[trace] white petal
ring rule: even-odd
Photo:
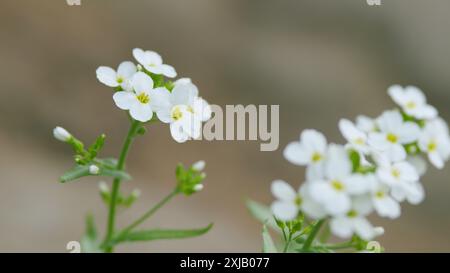
[[[306,177],[307,181],[313,181],[322,180],[325,178],[324,167],[325,164],[322,162],[317,163],[312,165],[309,165],[306,170]]]
[[[356,121],[356,125],[358,129],[366,133],[374,132],[376,128],[376,126],[375,122],[373,119],[366,116],[361,115],[357,117]]]
[[[365,175],[356,174],[348,177],[343,180],[346,186],[348,192],[355,195],[358,194],[363,194],[369,192],[371,186],[370,181]]]
[[[414,86],[408,86],[405,88],[405,92],[409,100],[414,102],[419,105],[427,103],[426,102],[426,98],[422,91],[418,88]]]
[[[434,152],[432,152],[428,154],[428,157],[430,161],[435,167],[439,169],[443,169],[445,164],[443,160],[439,154],[440,153]]]
[[[404,97],[405,99],[403,87],[399,85],[394,85],[388,88],[388,92],[389,96],[393,99],[394,102],[400,105],[403,105],[404,103]]]
[[[126,91],[122,91],[114,93],[113,98],[114,101],[118,108],[125,110],[129,110],[135,103],[138,103],[135,93]]]
[[[307,165],[311,160],[311,154],[309,150],[306,150],[302,144],[298,142],[290,142],[286,147],[283,152],[284,156],[287,160],[293,164],[303,166],[303,165]]]
[[[352,221],[345,217],[337,217],[339,218],[335,218],[331,219],[330,224],[330,228],[333,234],[341,238],[350,238],[353,234],[353,226]]]
[[[419,175],[419,176],[423,176],[426,172],[427,168],[427,162],[420,156],[408,156],[407,161],[409,163],[414,167]]]
[[[189,136],[184,132],[182,128],[181,123],[177,122],[174,122],[170,124],[170,131],[173,138],[173,139],[179,143],[181,143],[186,142],[189,138]]]
[[[118,75],[123,77],[126,79],[131,78],[137,71],[136,65],[133,63],[129,61],[124,61],[126,62],[122,62],[119,66],[117,72]]]
[[[401,162],[394,164],[394,166],[398,171],[399,169],[400,175],[402,180],[410,182],[415,182],[419,181],[419,177],[420,178],[415,168],[410,164],[406,162]]]
[[[316,151],[324,153],[327,147],[327,142],[325,136],[321,133],[315,130],[307,129],[309,130],[304,130],[301,135],[301,140],[302,144],[306,146],[310,146],[314,151]]]
[[[196,96],[198,95],[198,90],[195,85],[194,85],[190,83],[186,83],[184,84],[180,84],[176,85],[172,91],[172,93],[170,99],[172,105],[192,105]]]
[[[406,122],[400,127],[396,130],[396,133],[399,137],[399,142],[403,144],[407,144],[415,142],[419,137],[420,133],[420,129],[418,125],[415,123],[410,122]]]
[[[161,64],[163,65],[160,65],[161,74],[162,74],[169,78],[173,78],[177,76],[176,70],[172,66],[165,64]]]
[[[297,194],[295,191],[289,184],[282,180],[276,180],[272,182],[271,187],[271,191],[274,196],[278,199],[283,201],[290,202],[294,203],[296,198],[297,198]]]
[[[424,200],[425,196],[425,192],[423,186],[420,184],[422,183],[414,183],[414,184],[407,188],[406,191],[406,197],[409,203],[415,205],[419,204],[420,203]]]
[[[356,234],[364,240],[368,241],[372,239],[375,235],[374,229],[373,227],[367,219],[360,217],[362,218],[359,218],[353,219],[353,224],[355,231]]]
[[[110,87],[115,87],[119,86],[119,82],[118,84],[117,79],[116,71],[113,69],[109,67],[104,66],[100,66],[96,71],[96,75],[99,81],[104,84]]]
[[[325,205],[325,209],[332,215],[342,215],[348,212],[351,208],[351,200],[349,196],[344,193],[338,193],[340,194],[335,194],[332,199],[326,201]]]
[[[157,111],[157,116],[160,121],[164,123],[171,123],[173,121],[170,113],[169,109],[159,109],[161,110]]]
[[[383,217],[387,217],[393,219],[397,218],[400,216],[401,210],[400,206],[395,200],[388,196],[384,196],[383,198],[379,198],[375,197],[374,200],[374,206],[379,216]]]
[[[193,109],[195,114],[199,116],[202,122],[210,119],[212,115],[212,110],[209,104],[203,99],[199,97],[197,97],[196,99],[195,97],[192,107]]]
[[[364,194],[366,195],[361,195],[353,198],[352,200],[352,204],[351,206],[353,210],[354,210],[360,215],[364,216],[370,214],[373,210],[373,206],[372,201],[369,194]]]
[[[171,105],[169,100],[170,96],[170,93],[166,88],[162,87],[158,87],[160,88],[156,88],[149,91],[150,103],[150,104],[152,108],[155,112],[164,111],[170,111]]]
[[[357,129],[355,125],[350,121],[346,119],[341,119],[339,122],[339,128],[341,133],[348,142],[353,142],[358,139],[364,140],[365,142],[366,138],[366,135]]]
[[[138,102],[134,104],[133,104],[130,109],[130,114],[133,119],[143,122],[147,122],[147,121],[151,120],[152,116],[153,116],[153,112],[149,104],[143,104],[139,102]]]
[[[298,208],[294,205],[296,204],[280,201],[275,201],[271,206],[272,213],[276,216],[275,217],[283,221],[289,221],[295,219],[298,213]]]
[[[325,170],[326,177],[330,179],[334,179],[341,180],[345,178],[351,174],[352,170],[352,164],[349,158],[348,153],[343,146],[339,145],[331,144],[328,150],[326,163]]]
[[[153,82],[152,78],[143,72],[139,72],[135,74],[134,75],[132,79],[132,85],[136,93],[147,92],[153,89]]]

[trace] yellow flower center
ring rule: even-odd
[[[376,192],[375,196],[377,197],[375,198],[382,199],[385,197],[385,192],[381,191],[377,191],[379,192]]]
[[[397,143],[398,141],[398,137],[395,135],[391,133],[389,133],[386,138],[387,138],[388,141],[392,143]]]
[[[297,206],[300,206],[302,202],[302,199],[298,196],[297,196],[294,201]]]
[[[344,184],[342,182],[335,180],[334,179],[331,183],[332,187],[337,191],[343,191],[345,188]]]
[[[117,78],[117,82],[120,84],[123,83],[124,79],[122,76],[118,76]]]
[[[436,141],[431,141],[428,145],[427,149],[428,149],[429,152],[433,152],[436,151],[438,145],[437,145]]]
[[[417,108],[415,107],[417,106],[415,102],[411,101],[406,104],[406,108],[411,109]]]
[[[320,153],[316,152],[312,154],[311,160],[314,162],[318,162],[322,160],[322,155]]]
[[[350,218],[354,218],[358,216],[358,212],[354,210],[350,210],[347,214],[348,217]]]
[[[176,106],[172,111],[171,116],[174,120],[178,120],[182,118],[183,114],[183,113],[180,108],[181,107]]]
[[[398,169],[394,168],[391,172],[393,176],[397,179],[400,178],[401,173]]]
[[[150,99],[149,95],[144,92],[141,92],[140,94],[135,97],[139,100],[137,101],[139,101],[143,104],[145,104],[149,103]]]
[[[365,143],[365,142],[363,138],[358,138],[356,139],[355,140],[355,144],[362,145]]]

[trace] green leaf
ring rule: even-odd
[[[81,240],[81,249],[83,253],[97,253],[102,252],[100,246],[100,244],[97,239],[97,231],[92,214],[88,214],[86,217],[86,229],[85,234]]]
[[[124,171],[112,169],[105,168],[101,168],[99,174],[97,175],[102,176],[108,176],[121,179],[122,180],[130,180],[131,178],[131,176],[127,173]]]
[[[212,228],[213,224],[211,222],[207,227],[196,229],[188,229],[184,230],[174,229],[158,229],[139,231],[131,232],[114,242],[116,243],[122,242],[149,241],[153,240],[170,239],[180,239],[185,238],[196,237],[204,234],[208,232]]]
[[[269,233],[266,225],[263,225],[262,235],[263,239],[263,253],[276,253],[278,252],[276,247]]]
[[[65,173],[60,177],[60,182],[64,183],[72,181],[79,178],[92,175],[89,171],[89,165],[78,165],[76,166]],[[100,172],[96,175],[101,176],[108,176],[121,179],[122,180],[130,180],[131,176],[127,173],[126,172],[113,169],[103,168],[105,167],[100,167]]]
[[[265,224],[272,229],[273,229],[280,232],[280,231],[271,211],[270,208],[262,204],[252,200],[248,199],[246,202],[246,205],[252,216],[262,223]]]
[[[78,165],[63,174],[60,178],[60,182],[64,183],[67,182],[74,180],[78,178],[90,175],[89,172],[89,166],[85,165],[85,166]]]

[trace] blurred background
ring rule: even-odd
[[[177,241],[163,241],[119,246],[118,251],[179,252],[258,252],[261,248],[261,224],[254,220],[245,207],[246,197],[268,204],[272,201],[269,188],[271,181],[278,178],[284,179],[296,187],[303,182],[304,170],[285,161],[281,153],[287,143],[297,139],[301,129],[315,128],[325,133],[330,141],[343,142],[336,125],[340,118],[353,118],[360,114],[374,116],[394,106],[386,94],[387,87],[395,83],[417,85],[425,91],[431,104],[435,105],[446,120],[450,122],[450,1],[383,0],[380,7],[369,7],[364,0],[284,0],[272,1],[240,0],[220,1],[198,0],[187,1],[163,0],[154,1],[82,0],[82,6],[68,6],[65,0],[2,0],[0,4],[0,78],[2,82],[0,107],[0,252],[66,252],[66,242],[82,237],[86,212],[93,212],[102,233],[107,213],[98,195],[98,179],[84,179],[76,183],[60,185],[58,178],[72,163],[70,148],[54,140],[51,131],[57,125],[63,126],[88,143],[103,131],[108,137],[102,156],[117,156],[128,127],[127,117],[113,103],[110,89],[96,81],[95,70],[100,65],[115,67],[123,60],[133,60],[131,50],[135,47],[154,50],[162,55],[166,63],[173,65],[180,76],[191,77],[198,86],[203,97],[213,104],[280,104],[280,148],[274,152],[259,152],[259,141],[194,141],[178,145],[171,139],[168,127],[162,124],[152,125],[145,136],[136,141],[129,156],[128,169],[135,179],[121,187],[126,194],[138,187],[143,193],[133,209],[119,213],[118,224],[124,226],[169,192],[174,186],[174,168],[179,161],[190,164],[200,159],[207,160],[205,190],[188,198],[179,197],[143,225],[147,227],[192,228],[215,222],[213,230],[203,237]],[[388,252],[450,251],[450,165],[443,172],[430,168],[423,181],[427,192],[426,199],[419,207],[404,204],[401,218],[395,221],[373,218],[373,224],[385,226],[386,232],[379,240]]]

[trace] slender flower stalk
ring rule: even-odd
[[[107,230],[105,240],[106,245],[110,241],[113,235],[114,231],[117,201],[118,195],[120,188],[121,178],[115,178],[113,182],[112,188],[111,199],[109,209]],[[130,147],[135,136],[136,132],[139,127],[140,123],[139,121],[132,121],[128,134],[125,140],[120,154],[119,159],[117,166],[117,170],[123,170],[124,166]],[[112,252],[114,247],[108,247],[104,250],[107,252]]]

